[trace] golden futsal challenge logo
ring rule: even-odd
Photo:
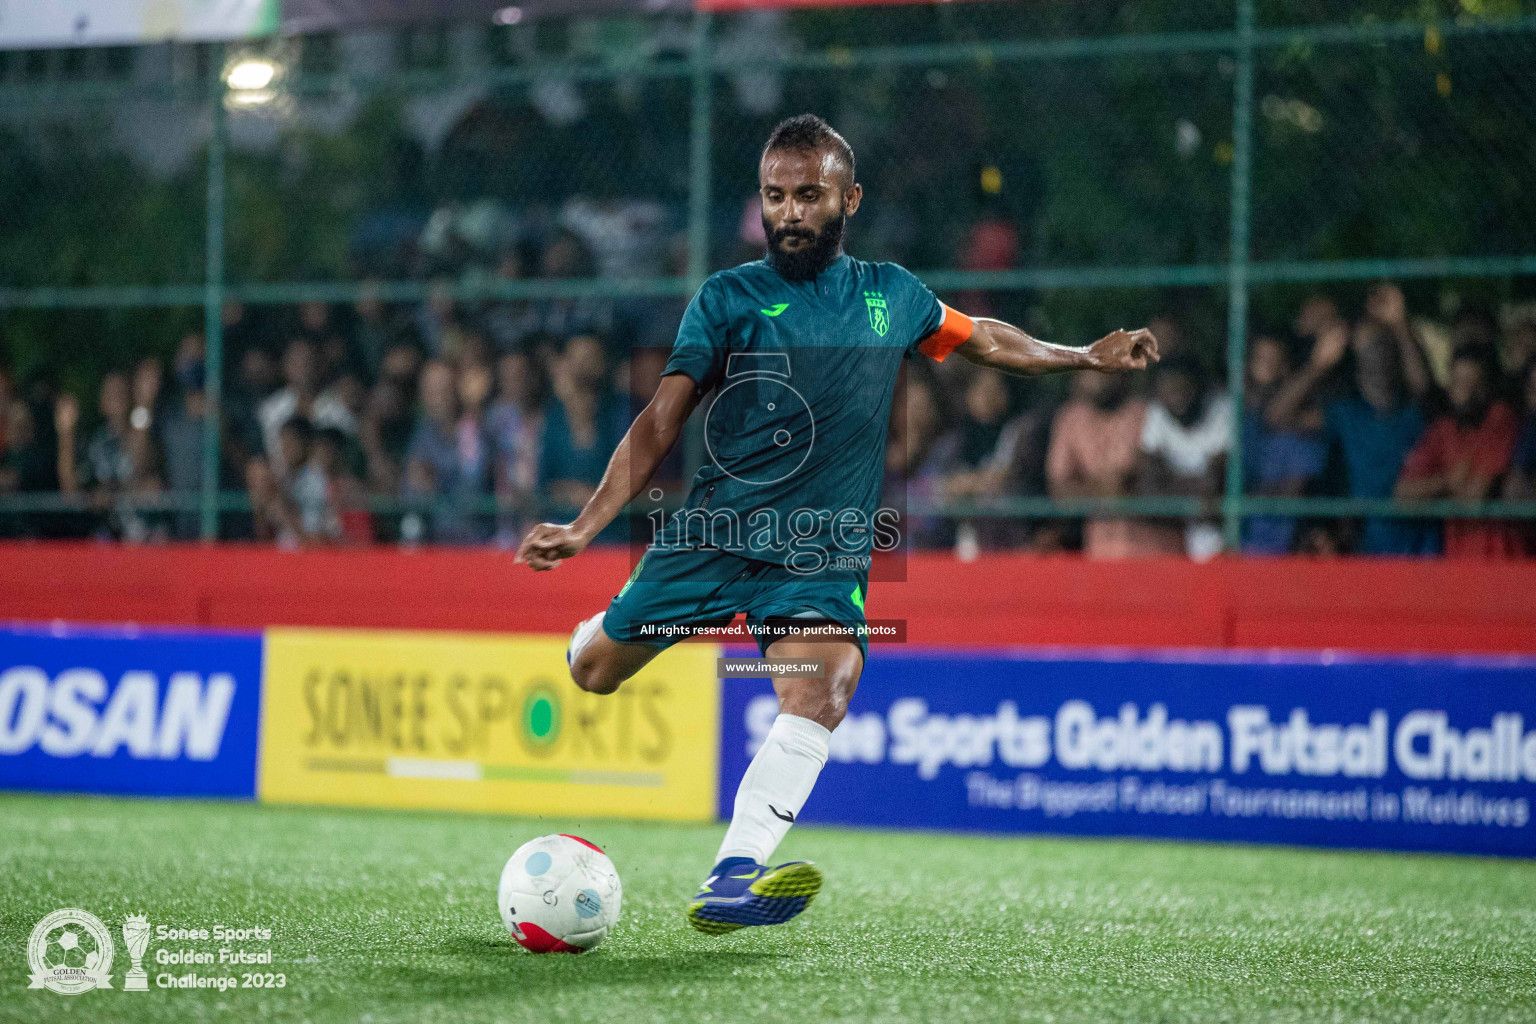
[[[45,916],[34,928],[28,941],[29,989],[46,989],[61,995],[78,995],[98,988],[111,989],[115,946],[111,933],[99,918],[79,908],[65,908]],[[151,929],[147,919],[140,914],[125,918],[122,930],[132,966],[124,976],[123,991],[148,991],[147,975],[142,964]]]

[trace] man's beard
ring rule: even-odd
[[[826,223],[818,234],[806,228],[786,228],[775,231],[764,216],[763,227],[768,246],[766,256],[767,263],[783,277],[793,281],[811,280],[828,268],[840,253],[846,225],[846,214],[840,212],[838,216]],[[779,242],[791,235],[809,239],[809,244],[792,252],[779,249]]]

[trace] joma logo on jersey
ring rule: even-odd
[[[888,307],[883,297],[883,293],[866,291],[864,295],[869,314],[870,325],[877,335],[885,336],[889,330],[890,324]]]

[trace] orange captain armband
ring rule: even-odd
[[[918,350],[936,361],[942,362],[947,355],[971,337],[974,327],[974,320],[941,302],[944,315],[942,322],[938,328],[921,341]]]

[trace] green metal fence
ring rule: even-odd
[[[12,214],[0,263],[0,310],[8,329],[48,335],[47,319],[87,315],[101,345],[126,345],[141,317],[178,325],[196,317],[206,335],[209,400],[200,494],[155,497],[156,507],[197,511],[205,539],[217,537],[220,511],[243,507],[244,495],[219,488],[224,303],[264,306],[355,301],[365,294],[416,302],[439,289],[461,301],[688,296],[713,269],[735,260],[719,224],[747,191],[764,125],[803,106],[828,111],[860,149],[860,170],[878,175],[885,228],[900,235],[902,203],[941,215],[955,196],[933,194],[901,169],[921,165],[930,180],[971,182],[977,161],[1038,169],[1038,195],[1072,197],[1026,213],[1039,230],[1020,269],[976,270],[932,261],[953,239],[909,238],[899,251],[932,288],[949,293],[1139,296],[1104,313],[1110,327],[1143,314],[1166,289],[1186,289],[1224,332],[1227,387],[1238,410],[1255,302],[1271,320],[1299,283],[1478,279],[1499,292],[1536,273],[1536,97],[1528,70],[1536,49],[1536,14],[1521,3],[1438,5],[1234,4],[1125,6],[1103,24],[1054,20],[1026,5],[949,5],[962,27],[937,40],[913,11],[779,15],[777,45],[760,42],[749,15],[692,14],[686,24],[613,40],[569,22],[560,55],[529,34],[516,60],[493,54],[449,67],[453,33],[440,26],[382,72],[338,69],[332,39],[305,46],[276,87],[291,103],[360,107],[374,134],[295,132],[277,158],[249,156],[231,146],[232,119],[250,118],[225,78],[241,55],[300,46],[284,40],[201,48],[193,67],[148,83],[119,72],[97,81],[34,81],[13,72],[0,85],[10,132],[31,132],[68,110],[85,132],[106,130],[92,117],[127,105],[200,111],[199,168],[177,173],[152,196],[79,196],[84,232],[109,248],[117,235],[141,240],[131,256],[114,261],[96,251],[53,251],[49,226]],[[516,191],[538,174],[568,176],[577,186],[611,190],[616,168],[635,193],[671,196],[686,213],[686,262],[675,275],[635,277],[349,276],[336,255],[388,156],[388,140],[408,118],[464,89],[512,104],[551,87],[609,129],[572,130],[540,140],[560,161],[535,161],[494,123],[462,145],[494,146],[464,165],[492,177],[465,187]],[[1232,548],[1245,515],[1536,517],[1536,503],[1399,505],[1371,500],[1262,498],[1243,494],[1242,433],[1235,420],[1224,494],[1215,504],[1177,497],[1064,502],[1026,496],[913,510],[965,516],[1073,517],[1100,510],[1159,516],[1220,514]],[[1176,121],[1198,157],[1153,174],[1139,154],[1160,141],[1147,133]],[[62,495],[0,497],[0,513],[73,507]],[[1009,121],[1040,125],[1030,142],[1060,155],[1040,167]],[[1067,330],[1100,327],[1082,301],[1058,318]],[[742,76],[756,76],[769,97],[744,114]],[[66,180],[39,157],[34,188],[66,189]],[[1124,102],[1125,110],[1094,108],[1082,82]],[[1415,167],[1417,192],[1393,191],[1407,166]],[[1426,215],[1393,217],[1392,203],[1426,208]],[[948,97],[982,97],[960,109]],[[303,165],[295,185],[285,159]]]

